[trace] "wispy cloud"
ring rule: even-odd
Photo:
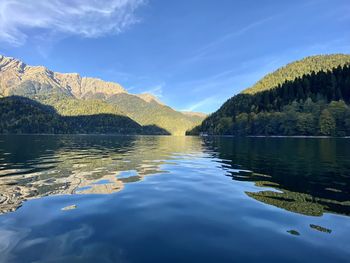
[[[158,98],[162,98],[163,96],[163,89],[165,85],[164,83],[159,83],[161,84],[158,84],[148,89],[141,92],[142,93],[147,93],[152,95]]]
[[[202,97],[202,98],[186,106],[184,110],[189,111],[200,111],[208,113],[212,112],[218,109],[227,99],[252,85],[269,72],[271,72],[286,63],[283,56],[277,58],[272,56],[266,56],[244,62],[238,67],[207,76],[203,78],[185,82],[178,83],[176,86],[182,90],[189,90],[191,96],[195,98]],[[216,94],[208,98],[203,98],[203,93],[204,94]]]
[[[204,53],[210,50],[211,49],[216,47],[222,43],[232,38],[240,36],[248,32],[253,29],[262,25],[269,21],[270,21],[276,17],[276,15],[274,16],[269,17],[256,21],[255,21],[237,30],[224,35],[210,43],[206,45],[199,50],[199,53]]]
[[[281,15],[274,15],[257,21],[255,21],[247,25],[246,25],[239,29],[228,33],[210,42],[203,46],[199,49],[196,52],[193,56],[187,59],[183,62],[188,63],[195,62],[205,57],[206,55],[215,50],[221,45],[228,41],[229,41],[235,38],[243,35],[256,28],[257,28]]]
[[[196,93],[211,92],[216,89],[220,88],[221,91],[229,89],[232,94],[235,90],[239,91],[249,87],[251,85],[252,85],[267,73],[272,71],[283,65],[283,61],[284,57],[282,55],[277,57],[270,55],[269,56],[265,56],[248,60],[232,68],[222,71],[217,72],[214,74],[205,76],[204,78],[178,83],[179,86],[184,87],[190,87],[192,92]]]
[[[201,110],[205,108],[210,107],[214,104],[217,104],[218,98],[217,100],[217,96],[211,96],[213,97],[209,97],[196,102],[188,106],[187,108],[183,109],[183,111],[192,111]]]
[[[38,32],[54,34],[77,35],[90,38],[97,37],[107,34],[114,34],[119,33],[138,21],[135,15],[135,10],[143,4],[146,0],[49,0],[37,0],[33,1],[13,0],[0,0],[0,41],[8,43],[15,46],[19,46],[25,43],[28,37]]]

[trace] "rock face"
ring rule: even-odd
[[[68,90],[77,98],[83,98],[98,94],[102,94],[108,96],[109,96],[121,93],[126,93],[126,91],[121,85],[114,83],[110,82],[106,82],[100,79],[93,78],[83,77],[76,73],[70,73],[66,74],[60,73],[55,73],[55,76],[59,82],[61,86]]]
[[[37,94],[43,90],[39,87],[43,86],[50,87],[49,90],[58,90],[66,94],[70,94],[76,98],[82,98],[92,96],[98,94],[102,94],[106,96],[109,96],[121,93],[126,93],[126,90],[120,85],[115,83],[109,82],[94,78],[82,77],[76,73],[59,73],[53,72],[42,66],[29,66],[19,60],[8,57],[0,56],[0,92],[5,96],[12,95],[20,87],[28,87],[28,92]]]

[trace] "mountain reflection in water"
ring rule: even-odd
[[[161,170],[160,166],[167,163],[179,153],[184,154],[198,153],[202,150],[198,139],[184,140],[180,137],[124,137],[102,136],[3,136],[0,143],[0,214],[16,210],[26,200],[51,195],[78,194],[111,194],[122,190],[125,184],[142,180],[145,176],[168,172]]]
[[[207,140],[206,144],[223,163],[223,167],[234,180],[254,182],[261,190],[252,192],[245,192],[248,196],[262,202],[293,212],[311,216],[320,216],[327,212],[350,216],[350,142],[345,139],[320,139],[312,138],[308,139],[290,138],[257,138],[223,139]],[[248,168],[253,172],[234,170],[242,167]]]
[[[311,216],[319,216],[327,212],[339,214],[350,215],[350,173],[349,142],[344,140],[322,139],[243,138],[239,139],[222,138],[206,139],[191,137],[125,137],[103,136],[2,136],[0,140],[0,214],[16,210],[25,200],[52,195],[81,194],[111,194],[122,190],[126,184],[140,181],[146,176],[171,172],[161,167],[179,158],[186,160],[186,156],[212,158],[235,180],[253,182],[261,190],[245,193],[250,197],[262,202],[290,211]]]
[[[349,229],[350,216],[350,141],[345,139],[240,138],[156,137],[81,136],[24,136],[0,136],[0,262],[221,262],[308,262],[311,257],[316,262],[348,262],[350,255]]]

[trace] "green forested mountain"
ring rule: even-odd
[[[25,97],[15,96],[8,96],[10,97],[0,98],[0,133],[51,133],[55,134],[80,133],[137,134],[156,134],[165,135],[169,134],[166,130],[153,126],[142,126],[128,117],[104,112],[98,114],[78,115],[68,115],[64,116],[57,113],[54,107],[45,105]],[[68,102],[74,105],[74,102]]]
[[[184,135],[187,130],[192,128],[201,123],[205,117],[193,116],[176,111],[169,107],[164,105],[151,95],[147,94],[134,95],[129,93],[118,84],[104,81],[98,79],[81,77],[75,73],[65,74],[53,72],[41,66],[29,66],[18,60],[11,58],[0,56],[0,98],[14,95],[29,98],[45,105],[51,106],[56,110],[58,115],[70,117],[70,122],[75,118],[75,127],[80,120],[86,120],[87,116],[91,116],[88,120],[95,120],[92,116],[98,115],[122,117],[121,116],[130,118],[140,126],[143,126],[143,133],[147,125],[147,133],[151,133],[160,134],[158,132],[176,135]],[[16,109],[5,109],[14,104],[3,103],[1,111],[15,112]],[[77,118],[82,115],[84,118]],[[94,131],[99,131],[96,127]],[[87,131],[91,132],[90,127]],[[107,122],[103,125],[109,125]],[[100,128],[102,133],[103,128]]]
[[[108,98],[106,102],[111,105],[115,105],[121,112],[127,112],[128,116],[142,125],[148,125],[157,124],[157,126],[161,127],[175,135],[183,135],[186,130],[190,127],[193,128],[194,126],[193,124],[196,120],[198,124],[204,119],[200,118],[186,115],[180,112],[175,111],[168,106],[162,105],[156,102],[147,102],[137,96],[133,96],[125,93],[126,94],[120,94],[114,95]]]
[[[290,63],[272,73],[268,74],[254,85],[251,87],[243,91],[242,93],[250,94],[254,94],[258,92],[273,88],[284,83],[286,81],[291,81],[313,72],[325,71],[330,70],[339,66],[350,64],[350,55],[342,54],[337,54],[333,55],[323,55],[313,56],[307,57],[301,60]]]
[[[63,116],[78,116],[85,115],[108,114],[112,114],[122,116],[126,116],[126,114],[117,107],[106,102],[102,100],[96,99],[84,99],[84,100],[71,97],[72,96],[56,96],[38,95],[40,96],[29,97],[44,104],[52,106],[57,112],[59,114]]]
[[[350,136],[350,65],[344,62],[346,55],[336,55],[334,56],[318,56],[314,59],[310,58],[305,59],[309,68],[315,68],[320,66],[318,65],[310,66],[311,60],[318,64],[321,58],[325,58],[327,62],[331,58],[339,58],[339,65],[335,68],[318,71],[313,71],[309,74],[305,74],[292,80],[287,80],[280,84],[271,87],[265,86],[264,91],[245,92],[237,95],[228,100],[219,110],[205,119],[201,125],[192,130],[189,134],[194,134],[205,133],[223,135],[317,135]],[[286,75],[292,75],[292,73],[288,74],[285,67],[279,71],[284,71]],[[257,83],[265,83],[261,81]]]

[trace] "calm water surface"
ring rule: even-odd
[[[0,262],[341,262],[350,262],[350,139],[234,138],[157,137],[70,136],[0,136]]]

